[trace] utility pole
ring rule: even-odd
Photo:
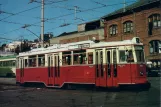
[[[124,0],[124,4],[123,2],[124,5],[123,12],[127,11],[126,10],[126,0]]]
[[[41,11],[41,40],[43,48],[44,46],[44,0],[42,0],[41,6],[42,4]]]
[[[77,17],[76,15],[78,6],[74,6],[75,15],[75,19],[76,21]]]
[[[4,12],[1,11],[1,3],[0,6],[0,14]]]
[[[23,36],[20,36],[21,43],[20,48],[20,52],[22,52],[22,48],[23,42],[22,44]]]

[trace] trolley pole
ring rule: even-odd
[[[43,48],[44,46],[44,0],[42,0],[41,6],[42,4],[41,11],[41,40]]]

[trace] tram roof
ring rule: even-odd
[[[16,59],[16,55],[11,55],[7,56],[0,56],[0,61],[1,61],[4,60],[2,61],[7,60],[12,60]]]
[[[96,43],[95,42],[90,40],[86,41],[77,42],[65,44],[54,44],[54,45],[47,48],[41,48],[33,49],[30,51],[25,52],[21,53],[19,53],[20,58],[22,56],[35,55],[40,54],[51,53],[65,51],[80,49],[92,48],[105,47],[105,46],[108,47],[112,47],[124,45],[132,45],[137,44],[142,45],[142,43],[137,43],[136,40],[138,37],[135,37],[131,40],[118,41],[108,42],[101,42],[103,41]]]

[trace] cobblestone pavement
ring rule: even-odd
[[[66,90],[54,89],[42,88],[24,87],[8,85],[1,85],[0,88],[0,107],[160,107],[160,77],[153,77],[149,78],[149,82],[150,81],[152,86],[151,87],[148,91],[129,91],[125,90],[117,92],[101,91],[80,90]]]

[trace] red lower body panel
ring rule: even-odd
[[[48,68],[48,67],[29,68],[19,69],[16,70],[16,82],[23,84],[23,83],[28,82],[39,82],[43,83],[47,86],[52,87],[56,87],[61,88],[65,83],[84,84],[95,84],[95,86],[106,87],[117,87],[122,84],[126,85],[127,84],[140,84],[147,83],[147,79],[145,73],[144,75],[144,66],[141,67],[135,64],[127,65],[124,64],[120,65],[118,63],[117,68],[117,76],[114,76],[114,71],[111,71],[111,75],[109,77],[108,72],[108,70],[107,65],[104,65],[103,68],[103,76],[99,74],[98,78],[96,75],[96,67],[95,65],[91,65],[65,66],[59,68],[59,76],[58,75],[56,70],[58,70],[53,67]],[[143,74],[142,76],[140,72],[143,72]],[[112,69],[113,69],[112,65],[111,68]]]

